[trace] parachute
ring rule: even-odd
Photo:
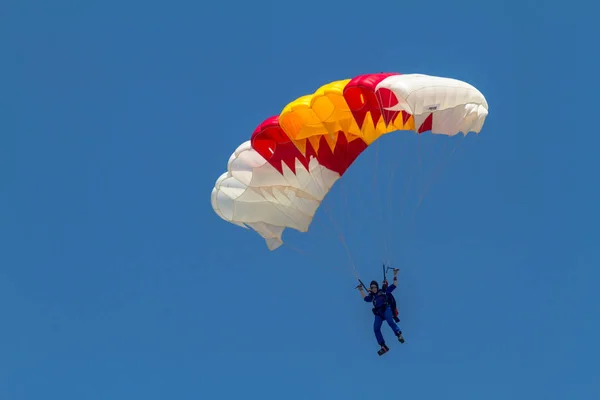
[[[394,131],[407,131],[419,134],[429,131],[434,134],[453,136],[461,133],[480,132],[488,113],[488,105],[482,93],[470,84],[454,79],[421,74],[375,73],[329,83],[321,87],[312,94],[301,97],[286,105],[280,113],[265,120],[255,129],[250,139],[241,144],[229,158],[226,171],[217,179],[211,194],[211,203],[216,214],[226,221],[244,228],[253,230],[263,237],[270,251],[283,245],[282,235],[286,227],[306,233],[320,205],[331,188],[344,174],[361,153],[381,137]]]

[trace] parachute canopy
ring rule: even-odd
[[[394,131],[410,131],[420,134],[424,132],[453,136],[459,133],[480,132],[488,113],[488,106],[483,94],[470,84],[454,79],[418,74],[378,73],[362,75],[349,79],[332,82],[321,87],[312,94],[301,97],[286,105],[279,115],[268,118],[257,127],[249,140],[241,144],[228,159],[227,170],[217,180],[211,194],[211,201],[214,211],[223,219],[244,228],[251,228],[264,238],[269,249],[273,250],[282,245],[282,234],[285,228],[292,228],[302,232],[307,231],[318,208],[329,190],[363,151],[381,136]]]

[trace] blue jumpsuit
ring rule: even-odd
[[[392,311],[389,305],[384,305],[387,300],[387,294],[392,292],[396,287],[393,283],[387,287],[386,291],[379,289],[376,294],[370,293],[364,297],[364,302],[373,302],[376,313],[373,326],[376,338],[379,345],[385,344],[385,342],[381,332],[381,327],[384,319],[397,336],[402,333],[400,329],[394,320]]]

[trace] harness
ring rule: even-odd
[[[396,301],[392,293],[386,293],[388,285],[387,280],[384,281],[380,290],[384,294],[380,295],[373,295],[373,301],[372,299],[373,306],[372,311],[374,315],[378,316],[383,319],[386,319],[382,312],[389,306],[392,311],[392,315],[395,322],[400,322],[399,316],[399,310],[398,312]],[[383,304],[378,307],[376,305],[376,299],[381,296],[385,296],[385,300]]]
[[[376,293],[378,294],[373,294],[373,298],[372,302],[373,306],[372,310],[373,314],[382,318],[382,319],[386,319],[382,313],[389,305],[389,299],[388,297],[389,295],[385,293],[385,289],[381,289]],[[381,296],[385,297],[385,301],[379,306],[376,305],[376,301],[379,297],[383,297]],[[382,294],[378,293],[382,292]]]

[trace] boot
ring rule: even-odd
[[[382,344],[380,349],[379,349],[377,353],[381,356],[382,355],[389,351],[389,349],[387,345],[386,344]]]
[[[405,339],[403,337],[401,332],[400,331],[397,335],[398,340],[400,343],[404,343],[405,341]]]

